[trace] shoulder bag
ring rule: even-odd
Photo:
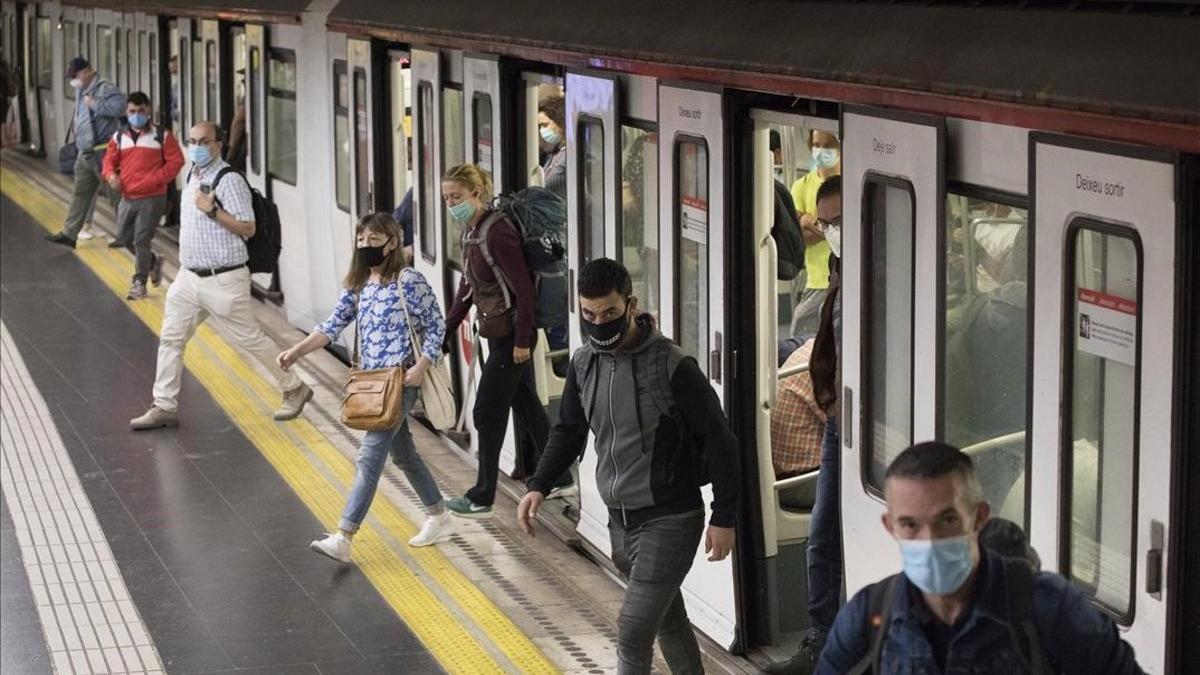
[[[450,375],[446,359],[442,358],[431,364],[424,374],[420,385],[421,397],[426,417],[436,430],[446,430],[454,426],[457,419],[457,410],[451,386]],[[399,289],[409,331],[410,344],[415,355],[420,355],[421,336],[415,328],[403,289]]]
[[[351,369],[344,386],[341,410],[341,422],[350,428],[366,431],[381,431],[394,428],[399,425],[403,411],[403,397],[404,367],[394,367],[366,370],[360,369],[359,348],[361,340],[358,318],[358,307],[356,302],[355,311],[355,342]]]

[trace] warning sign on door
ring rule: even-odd
[[[1137,320],[1138,307],[1136,302],[1091,289],[1079,288],[1076,323],[1076,349],[1131,366],[1136,366]]]

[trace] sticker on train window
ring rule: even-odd
[[[707,201],[693,197],[683,196],[680,200],[680,220],[681,236],[687,239],[701,243],[707,243],[708,229],[708,206]]]
[[[1136,366],[1137,322],[1137,302],[1096,290],[1079,287],[1076,308],[1076,348],[1081,351],[1132,366]]]

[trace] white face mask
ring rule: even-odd
[[[76,89],[79,89],[83,87],[83,83],[81,79],[77,78],[74,78],[69,81],[70,86]]]
[[[832,225],[824,229],[824,234],[833,255],[840,258],[841,244],[841,227]]]

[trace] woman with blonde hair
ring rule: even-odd
[[[355,323],[362,369],[374,369],[404,366],[403,412],[399,424],[390,430],[366,432],[360,449],[355,480],[336,532],[310,544],[311,550],[343,562],[350,562],[350,542],[367,514],[389,454],[418,494],[428,515],[418,534],[409,540],[409,546],[428,546],[451,537],[455,528],[439,489],[414,444],[406,419],[420,392],[420,383],[426,371],[439,359],[446,326],[432,289],[423,275],[408,265],[402,250],[402,231],[389,214],[381,212],[365,215],[356,226],[356,242],[351,267],[344,281],[344,290],[330,317],[302,341],[278,355],[278,363],[285,371],[304,355],[331,344],[348,325]],[[410,319],[423,339],[421,346],[410,343],[408,324]]]
[[[507,429],[509,409],[513,410],[517,429],[524,429],[535,455],[540,454],[549,435],[549,421],[536,390],[530,357],[538,335],[534,322],[536,291],[524,257],[521,233],[505,215],[492,209],[493,186],[489,175],[473,163],[452,167],[443,177],[442,196],[454,223],[462,227],[463,278],[447,318],[447,332],[452,335],[474,304],[480,336],[487,339],[489,348],[477,389],[472,418],[479,438],[477,482],[464,496],[448,500],[445,506],[457,516],[478,518],[491,515],[497,485],[499,458]],[[569,485],[569,472],[559,483],[561,488],[551,496],[564,496]],[[536,467],[536,457],[528,457],[524,469],[531,474]]]

